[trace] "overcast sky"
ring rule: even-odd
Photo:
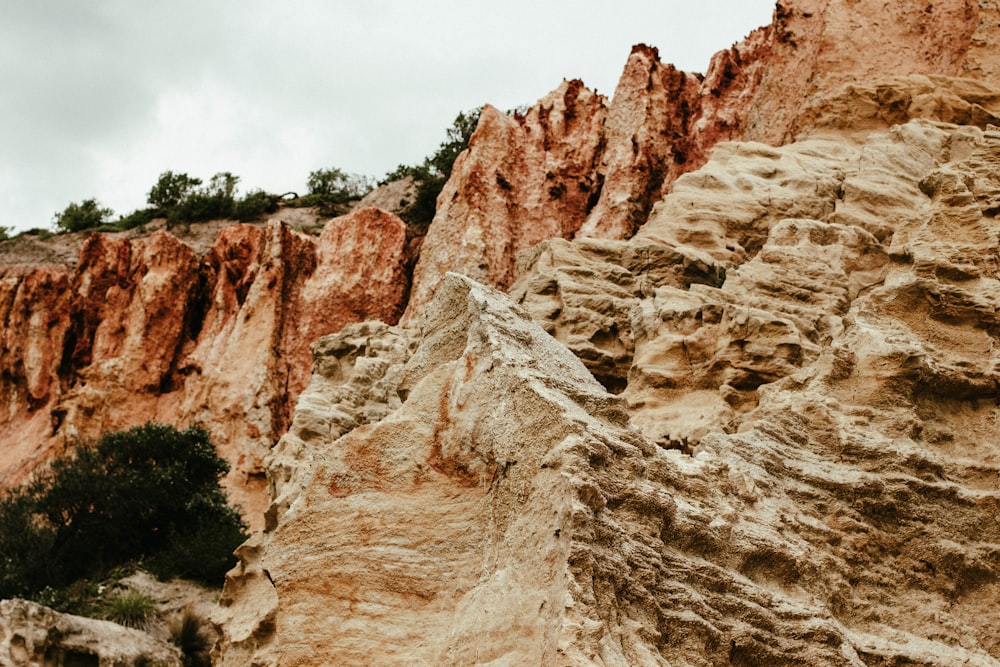
[[[435,150],[457,113],[487,103],[503,109],[533,103],[567,78],[577,78],[610,98],[633,43],[643,42],[659,48],[661,59],[688,71],[704,72],[712,53],[735,43],[756,27],[769,23],[774,0],[613,0],[561,2],[507,0],[484,3],[467,0],[169,0],[0,0],[0,225],[20,229],[51,226],[53,213],[91,196],[120,214],[144,207],[146,195],[162,171],[171,170],[208,180],[215,172],[230,171],[241,177],[240,192],[260,187],[272,192],[303,191],[309,171],[330,166],[379,177],[400,163],[416,163]]]

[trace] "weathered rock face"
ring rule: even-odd
[[[111,622],[62,614],[37,604],[22,600],[0,600],[0,665],[7,667],[41,667],[51,665],[91,665],[98,667],[141,664],[153,667],[179,667],[184,664],[180,651],[170,643],[156,639],[147,633],[121,626]]]
[[[567,92],[567,83],[538,103],[518,130],[514,120],[487,113],[471,142],[465,169],[456,169],[441,199],[415,274],[414,295],[403,322],[415,322],[445,270],[456,271],[504,289],[511,284],[516,252],[546,238],[590,237],[628,239],[645,223],[653,207],[679,176],[702,167],[719,141],[746,140],[782,145],[804,135],[835,127],[839,137],[862,135],[919,117],[984,127],[997,120],[1000,106],[995,90],[980,82],[1000,81],[1000,57],[988,45],[1000,42],[1000,9],[987,2],[952,0],[923,4],[876,1],[797,0],[777,3],[772,25],[754,31],[742,42],[716,54],[704,76],[682,72],[660,62],[657,50],[643,45],[634,46],[610,105],[574,83],[577,100],[588,98],[586,105],[552,103]],[[521,160],[526,144],[545,159]],[[561,142],[556,127],[578,127]],[[576,199],[564,200],[565,193],[577,193]],[[568,142],[576,141],[576,150],[565,149]]]
[[[102,433],[154,419],[175,424],[197,423],[209,428],[221,452],[233,466],[227,481],[232,498],[242,505],[251,525],[260,526],[266,501],[261,460],[289,425],[293,403],[309,379],[309,342],[353,322],[375,317],[394,322],[401,314],[408,288],[405,266],[405,225],[397,217],[369,207],[329,222],[318,239],[296,233],[277,221],[266,226],[234,225],[223,229],[205,258],[163,231],[142,240],[115,239],[95,234],[85,244],[74,275],[58,269],[9,272],[0,283],[3,323],[3,409],[0,427],[3,478],[12,484],[56,451]]]
[[[313,373],[285,436],[269,451],[265,443],[283,430],[305,367],[288,361],[325,330],[323,312],[370,313],[372,300],[343,301],[325,286],[342,283],[359,295],[369,276],[387,293],[402,284],[390,324],[405,301],[403,230],[383,232],[375,257],[352,273],[323,248],[360,248],[377,243],[358,228],[327,229],[325,246],[275,225],[264,233],[234,226],[204,261],[161,238],[156,252],[96,240],[76,276],[40,270],[30,282],[11,274],[0,285],[6,317],[18,324],[4,340],[6,414],[26,431],[124,418],[99,400],[106,385],[117,402],[148,401],[155,414],[215,417],[239,469],[269,491],[264,529],[243,545],[223,596],[216,658],[224,664],[759,665],[995,665],[1000,663],[1000,447],[997,443],[1000,321],[1000,158],[997,7],[985,2],[886,3],[873,0],[801,0],[778,4],[774,23],[717,56],[703,79],[663,66],[652,48],[635,48],[611,104],[569,81],[521,118],[489,109],[444,191],[421,255],[403,328],[380,322],[353,323],[313,344]],[[201,306],[159,324],[145,298],[156,291],[197,293]],[[182,352],[128,362],[144,327]],[[506,295],[446,269],[510,290]],[[197,281],[176,268],[197,265]],[[64,387],[66,367],[81,379]]]
[[[414,273],[414,285],[404,322],[413,323],[431,298],[445,271],[456,270],[489,284],[506,287],[513,281],[516,253],[548,238],[570,238],[580,227],[602,187],[593,169],[600,156],[606,112],[604,98],[585,88],[579,80],[566,81],[522,116],[509,117],[491,106],[485,106],[468,151],[459,156],[453,168],[452,175],[438,198],[437,212],[421,248],[421,256]]]
[[[778,149],[759,144],[724,144],[703,170],[681,177],[633,240],[548,240],[522,256],[512,293],[537,323],[499,294],[454,276],[442,284],[421,325],[417,348],[406,330],[360,324],[316,348],[316,374],[291,430],[268,462],[276,480],[268,530],[244,547],[243,565],[231,574],[226,600],[232,621],[220,655],[231,665],[258,659],[262,664],[861,664],[990,665],[1000,660],[994,603],[1000,593],[1000,451],[991,432],[1000,377],[994,348],[1000,276],[996,258],[999,136],[995,131],[919,120],[870,137],[863,145],[817,137]],[[568,357],[549,333],[577,355]],[[596,384],[577,358],[609,389]]]

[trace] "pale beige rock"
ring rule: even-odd
[[[363,197],[357,204],[357,208],[377,208],[398,215],[402,214],[416,199],[416,189],[414,181],[410,175],[404,178],[386,183],[374,189]]]
[[[237,591],[248,567],[263,569],[272,588],[262,609],[260,593],[230,596],[229,607],[239,627],[274,628],[253,641],[261,649],[251,654],[243,643],[221,654],[225,664],[411,664],[717,664],[734,655],[754,664],[860,664],[840,624],[824,608],[710,561],[713,541],[724,560],[761,568],[761,549],[775,539],[788,551],[774,527],[747,516],[740,526],[734,498],[746,509],[770,489],[760,467],[746,462],[734,470],[711,453],[693,459],[653,446],[629,425],[624,402],[604,392],[580,363],[498,293],[454,275],[443,284],[422,323],[422,340],[397,381],[406,401],[378,423],[357,427],[338,439],[317,435],[303,451],[312,477],[271,531],[247,544],[253,553],[232,575],[229,590]]]
[[[114,667],[127,664],[143,664],[152,667],[172,667],[184,664],[179,650],[170,643],[156,639],[147,633],[110,622],[59,613],[36,603],[16,599],[0,601],[0,665],[7,667],[46,667],[50,665],[94,665],[98,667]]]

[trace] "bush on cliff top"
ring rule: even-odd
[[[415,180],[417,192],[416,198],[400,216],[409,224],[426,229],[435,214],[437,197],[450,176],[455,161],[460,153],[468,147],[470,139],[478,124],[482,109],[480,107],[464,112],[460,112],[446,134],[446,139],[434,154],[425,158],[422,164],[409,166],[401,164],[394,170],[386,174],[381,183],[385,183],[410,176]]]
[[[78,204],[72,202],[61,212],[54,215],[54,224],[58,230],[68,232],[76,232],[98,227],[107,221],[113,214],[112,209],[103,207],[94,198],[83,200]]]
[[[95,445],[78,447],[73,456],[54,460],[49,470],[27,485],[12,491],[0,503],[0,597],[32,596],[47,588],[64,587],[81,578],[98,579],[122,564],[139,561],[160,577],[180,576],[218,585],[233,562],[232,551],[245,539],[244,524],[235,509],[229,506],[218,481],[228,470],[228,464],[218,456],[206,430],[194,426],[182,431],[168,425],[150,423],[127,430],[105,434]]]

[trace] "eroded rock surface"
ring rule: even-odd
[[[179,667],[184,664],[180,650],[168,642],[156,639],[147,633],[110,622],[62,614],[37,604],[23,600],[0,600],[0,665],[7,667],[46,667],[50,665],[92,665],[96,667],[114,667],[118,665],[148,665],[152,667]]]
[[[2,405],[0,416],[0,476],[10,485],[55,453],[108,431],[154,420],[185,426],[190,423],[205,425],[232,468],[226,484],[253,526],[260,526],[266,503],[262,459],[290,424],[293,402],[308,381],[310,362],[309,343],[348,324],[376,317],[393,322],[401,315],[408,289],[405,261],[406,232],[404,223],[393,215],[369,207],[329,222],[318,238],[297,233],[275,220],[267,226],[233,225],[223,228],[204,258],[164,231],[138,241],[95,234],[85,242],[76,270],[9,267],[0,278],[0,316],[4,323]]]
[[[995,602],[1000,592],[1000,451],[992,434],[1000,378],[994,350],[1000,233],[994,227],[1000,133],[918,119],[857,144],[816,138],[777,149],[760,144],[724,144],[704,169],[681,178],[632,240],[548,240],[523,255],[512,295],[526,310],[463,278],[448,277],[422,320],[417,346],[405,331],[358,324],[317,355],[313,385],[291,431],[272,457],[276,499],[268,532],[253,539],[227,587],[227,610],[234,620],[226,660],[316,664],[510,664],[993,665],[1000,661]],[[370,404],[372,419],[336,417],[337,428],[311,426]],[[350,390],[352,358],[373,399]]]
[[[439,195],[437,211],[423,243],[414,274],[414,285],[403,323],[415,323],[446,271],[458,271],[491,285],[506,287],[512,282],[517,253],[547,238],[570,238],[580,227],[602,188],[594,169],[602,148],[606,110],[604,99],[575,80],[564,82],[525,113],[511,117],[490,106],[484,107],[469,147],[456,161],[449,181]]]
[[[645,224],[657,201],[670,190],[678,177],[702,167],[720,142],[738,140],[780,145],[821,132],[863,142],[866,133],[918,118],[986,127],[1000,118],[1000,103],[994,85],[1000,78],[1000,58],[989,45],[1000,41],[1000,10],[992,3],[969,0],[943,0],[922,5],[871,0],[789,0],[777,3],[772,24],[751,32],[743,41],[714,55],[704,75],[682,72],[660,61],[656,48],[635,45],[610,103],[586,90],[579,82],[566,83],[541,101],[523,119],[499,118],[494,109],[484,115],[462,168],[453,171],[428,234],[415,275],[414,294],[403,322],[415,323],[444,271],[457,271],[503,290],[512,285],[516,252],[545,239],[583,237],[628,239]]]

